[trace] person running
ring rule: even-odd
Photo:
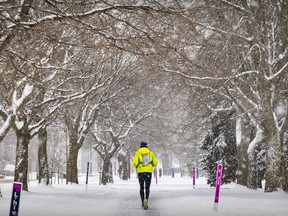
[[[155,167],[158,165],[158,161],[155,156],[153,152],[147,147],[147,142],[141,140],[140,147],[135,153],[135,155],[133,161],[133,166],[137,169],[138,177],[140,188],[140,195],[142,206],[146,211],[148,208],[148,201],[150,193],[150,187],[152,176],[153,167]],[[145,195],[144,192],[144,186],[145,188]]]

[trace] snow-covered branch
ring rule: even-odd
[[[195,24],[200,26],[208,30],[210,30],[214,32],[217,32],[224,35],[234,36],[239,38],[247,42],[250,42],[254,39],[251,37],[246,37],[242,35],[231,32],[226,31],[222,29],[218,28],[214,26],[212,26],[209,24],[200,22],[185,15],[182,15],[185,19],[192,23],[196,23]]]
[[[15,122],[17,113],[20,108],[25,105],[26,102],[28,102],[28,99],[31,94],[33,90],[33,86],[28,83],[25,82],[26,78],[16,85],[16,89],[14,90],[12,98],[11,105],[6,111],[3,106],[1,106],[0,115],[4,121],[3,125],[1,125],[0,130],[0,141],[3,139],[8,132],[11,127]],[[24,83],[25,86],[21,92],[21,95],[18,99],[19,91],[20,86]]]
[[[286,69],[288,65],[288,60],[276,73],[268,77],[265,75],[266,79],[268,80],[272,80],[276,78],[288,70],[284,70]]]
[[[183,71],[169,69],[164,67],[162,67],[163,71],[164,71],[175,74],[180,75],[188,79],[195,80],[205,80],[203,81],[208,80],[226,80],[229,78],[225,77],[210,77],[204,76],[206,77],[192,76],[188,75],[182,72]]]
[[[226,0],[222,0],[222,2],[237,9],[238,10],[242,11],[243,12],[247,13],[250,11],[248,11],[242,6],[236,4],[228,1]]]

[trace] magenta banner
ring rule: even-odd
[[[195,183],[196,173],[196,167],[193,167],[192,170],[192,177],[193,183],[193,187],[195,187]]]
[[[222,164],[218,164],[217,168],[216,183],[216,189],[214,202],[217,203],[218,203],[220,194],[221,179],[222,175]]]

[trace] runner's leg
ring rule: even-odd
[[[142,204],[143,204],[144,198],[144,185],[145,177],[144,173],[138,173],[138,177],[140,188],[140,196]]]
[[[145,173],[145,185],[146,197],[144,197],[148,200],[150,193],[150,188],[151,182],[152,178],[151,180],[152,176],[152,173]]]

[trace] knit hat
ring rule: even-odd
[[[147,143],[145,141],[141,141],[140,146],[141,147],[147,147]]]

